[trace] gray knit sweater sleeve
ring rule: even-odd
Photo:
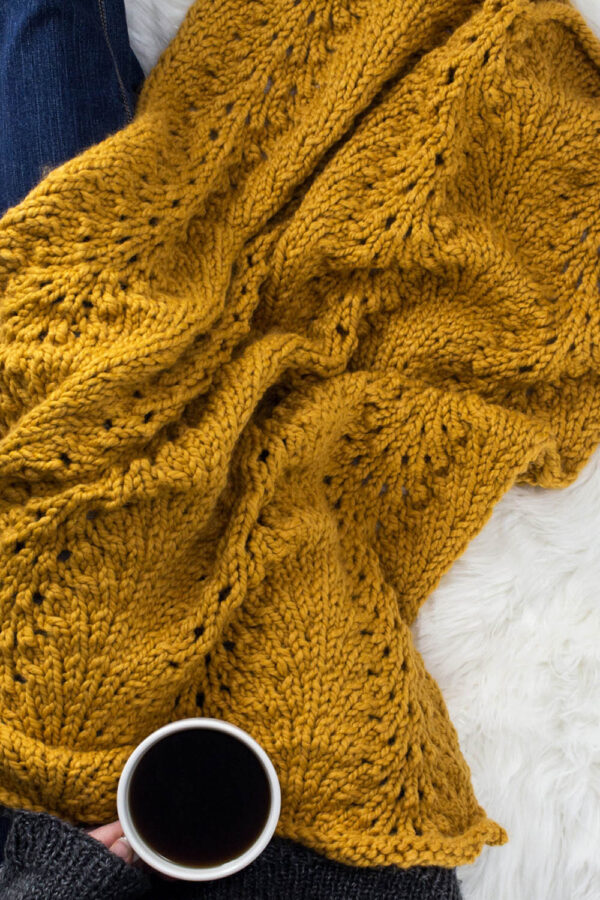
[[[143,896],[148,893],[149,883],[144,873],[126,863],[84,831],[45,813],[33,813],[17,810],[13,814],[4,849],[4,863],[0,871],[0,899],[5,900],[105,900],[126,900]]]
[[[0,870],[0,899],[5,900],[126,900],[139,897],[145,900],[462,900],[455,870],[432,866],[402,869],[395,866],[353,867],[330,860],[299,844],[276,836],[254,862],[236,874],[216,881],[200,883],[168,881],[128,865],[83,831],[46,814],[17,811],[13,816],[5,847],[5,864]]]

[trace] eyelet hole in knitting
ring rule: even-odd
[[[154,414],[154,412],[152,411],[148,411],[144,416],[144,422],[146,423],[150,421]]]
[[[454,67],[452,67],[448,70],[447,75],[447,83],[449,84],[453,82],[454,80],[455,75],[455,71],[456,71]]]
[[[268,459],[269,455],[269,450],[267,449],[263,449],[259,455],[258,457],[259,461],[264,462]]]
[[[204,707],[205,697],[205,693],[201,691],[196,693],[196,697],[195,699],[196,705],[200,708]]]
[[[44,596],[37,590],[33,593],[32,598],[32,602],[37,605],[41,605],[44,599]]]
[[[18,553],[25,547],[25,543],[23,541],[17,540],[15,544],[14,553]]]
[[[209,139],[213,141],[215,141],[218,137],[219,133],[217,129],[212,128],[209,132]]]
[[[219,591],[218,598],[218,602],[221,603],[225,601],[230,595],[232,589],[231,585],[227,585]]]
[[[63,549],[58,555],[57,558],[60,562],[64,562],[68,561],[71,556],[71,552],[67,549]]]
[[[389,230],[396,220],[396,216],[395,215],[391,215],[386,219],[385,224],[385,230]]]

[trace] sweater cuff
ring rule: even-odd
[[[100,897],[137,898],[147,892],[150,883],[143,872],[129,865],[84,831],[46,813],[34,813],[22,810],[12,812],[11,821],[4,849],[4,864],[0,871],[0,896],[8,900],[25,898],[35,900],[96,900]]]
[[[154,878],[151,898],[158,900],[233,900],[278,900],[285,898],[292,900],[461,900],[459,883],[454,869],[431,866],[403,869],[395,866],[369,867],[354,867],[335,862],[299,844],[286,839],[275,837],[259,857],[238,873],[216,881],[199,883],[166,882]]]

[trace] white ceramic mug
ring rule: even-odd
[[[203,881],[219,879],[233,874],[251,863],[265,848],[273,835],[280,815],[281,799],[280,786],[274,766],[263,748],[244,730],[223,720],[201,717],[180,720],[167,725],[153,732],[137,746],[128,759],[120,776],[117,794],[117,806],[119,819],[125,836],[136,854],[149,866],[165,875],[178,879],[190,881]],[[219,865],[210,867],[189,867],[167,859],[153,850],[136,829],[131,817],[128,798],[131,779],[138,763],[148,749],[166,736],[178,731],[199,728],[216,730],[233,736],[250,748],[263,766],[270,788],[270,807],[268,816],[262,831],[252,845],[240,855]]]

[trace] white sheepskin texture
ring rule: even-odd
[[[126,16],[131,46],[146,76],[152,68],[162,52],[171,41],[179,28],[187,11],[192,5],[193,0],[125,0]]]
[[[598,450],[573,485],[559,492],[516,486],[496,505],[492,517],[427,600],[413,628],[417,646],[442,691],[473,778],[476,796],[488,814],[508,830],[509,843],[500,848],[487,846],[474,864],[458,869],[465,900],[600,900],[600,552],[600,454]]]
[[[505,827],[511,840],[502,848],[486,848],[474,864],[458,868],[464,900],[600,900],[600,455],[598,451],[572,486],[561,491],[548,491],[517,485],[498,503],[491,518],[424,605],[412,631],[428,668],[441,687],[465,757],[471,769],[476,796],[489,815]],[[178,29],[192,0],[125,0],[132,47],[147,74]],[[574,0],[592,29],[600,37],[600,0]]]

